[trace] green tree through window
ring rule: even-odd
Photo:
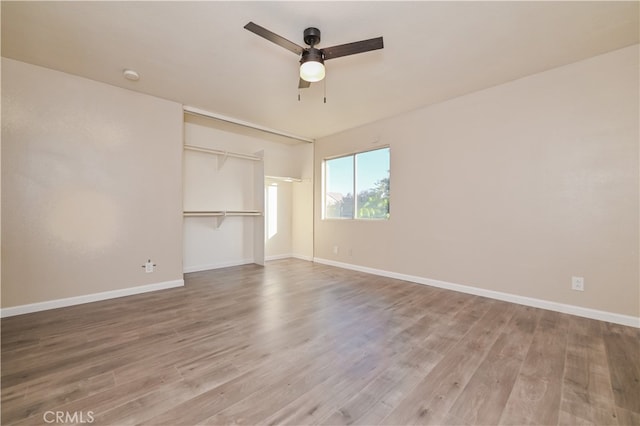
[[[358,210],[357,218],[389,218],[389,185],[390,179],[388,177],[376,182],[374,188],[362,191],[358,193]]]

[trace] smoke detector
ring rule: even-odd
[[[123,76],[127,79],[131,81],[135,81],[139,80],[140,76],[139,75],[136,71],[129,69],[125,69],[123,72]]]

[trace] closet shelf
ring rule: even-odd
[[[185,150],[189,150],[207,153],[222,156],[224,157],[222,158],[231,157],[243,159],[255,161],[262,161],[263,159],[262,157],[254,155],[242,153],[212,149],[191,145],[185,144],[184,147]]]
[[[258,210],[219,210],[217,211],[184,211],[182,216],[189,217],[214,217],[237,216],[261,216],[262,212]]]
[[[248,217],[262,216],[263,212],[256,210],[222,210],[218,211],[184,211],[183,214],[184,217],[210,217],[214,218],[215,228],[219,228],[222,224],[226,217]]]
[[[286,176],[265,176],[266,179],[278,181],[291,182],[302,182],[301,178],[290,177]]]

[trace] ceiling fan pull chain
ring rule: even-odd
[[[327,79],[326,76],[323,82],[324,88],[324,104],[328,103],[327,102],[326,94],[327,88]]]

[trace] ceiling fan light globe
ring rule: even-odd
[[[308,61],[301,64],[300,69],[300,78],[311,83],[321,81],[325,76],[325,69],[324,65],[320,62],[312,61]]]

